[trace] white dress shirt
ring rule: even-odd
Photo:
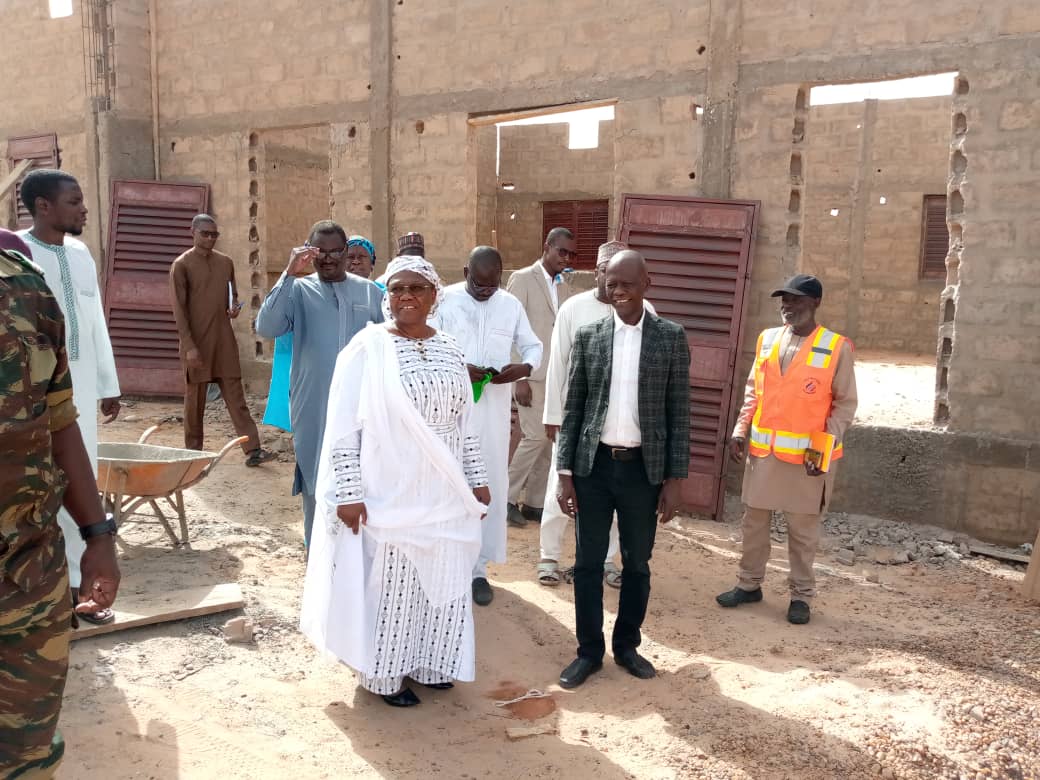
[[[559,307],[558,295],[556,287],[556,281],[549,274],[542,263],[540,261],[539,265],[541,269],[548,288],[554,311],[558,311]]]
[[[639,447],[641,443],[638,409],[638,390],[640,357],[645,311],[636,325],[626,325],[614,311],[613,315],[614,325],[612,367],[607,408],[600,440],[603,444],[618,447]]]

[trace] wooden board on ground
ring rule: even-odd
[[[1001,560],[1019,563],[1029,563],[1030,559],[1029,555],[1011,552],[995,546],[979,542],[972,542],[968,545],[970,552],[977,554]]]
[[[1027,570],[1022,586],[1022,592],[1026,598],[1040,602],[1040,532],[1038,532],[1037,538],[1032,551],[1032,559]]]
[[[97,626],[80,621],[80,628],[74,631],[72,636],[74,640],[150,625],[243,608],[244,601],[239,585],[235,583],[224,583],[212,586],[145,594],[121,593],[113,607],[117,617],[113,623]]]

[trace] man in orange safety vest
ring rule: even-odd
[[[744,506],[742,554],[736,587],[715,598],[722,607],[733,607],[762,600],[761,586],[770,554],[770,528],[773,511],[783,512],[787,527],[791,601],[786,618],[795,625],[810,622],[810,602],[816,592],[813,564],[819,537],[820,517],[831,497],[836,463],[845,452],[841,441],[855,414],[857,399],[852,344],[845,337],[816,324],[815,317],[823,296],[822,284],[813,276],[795,275],[771,294],[779,298],[783,326],[764,330],[758,337],[755,360],[747,383],[744,402],[729,446],[732,460],[745,463],[742,496]],[[805,456],[814,434],[830,434],[834,437],[830,468],[824,471]]]

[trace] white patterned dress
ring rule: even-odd
[[[469,591],[454,600],[436,607],[424,592],[417,569],[401,549],[363,534],[364,558],[372,563],[365,584],[369,603],[377,604],[374,626],[374,667],[371,674],[358,673],[362,687],[377,694],[390,695],[401,690],[405,676],[425,685],[456,680],[462,668],[472,666],[472,601]],[[461,352],[454,339],[440,332],[429,338],[417,341],[391,334],[404,391],[428,426],[458,459],[470,488],[486,486],[488,481],[477,435],[460,432],[459,417],[471,388]],[[361,456],[361,432],[331,443],[330,456],[335,476],[336,504],[364,502]]]

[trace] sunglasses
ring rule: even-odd
[[[346,255],[347,247],[337,250],[327,251],[321,250],[308,243],[305,243],[305,247],[316,250],[315,260],[316,259],[326,258],[338,261]]]
[[[427,291],[434,289],[432,284],[416,284],[414,285],[394,285],[387,288],[388,295],[394,299],[406,294],[416,297],[420,296]]]
[[[569,250],[561,247],[554,247],[560,256],[566,259],[572,259],[576,260],[578,257],[578,252]]]
[[[220,231],[198,230],[199,235],[205,238],[211,238],[215,239],[220,237]]]

